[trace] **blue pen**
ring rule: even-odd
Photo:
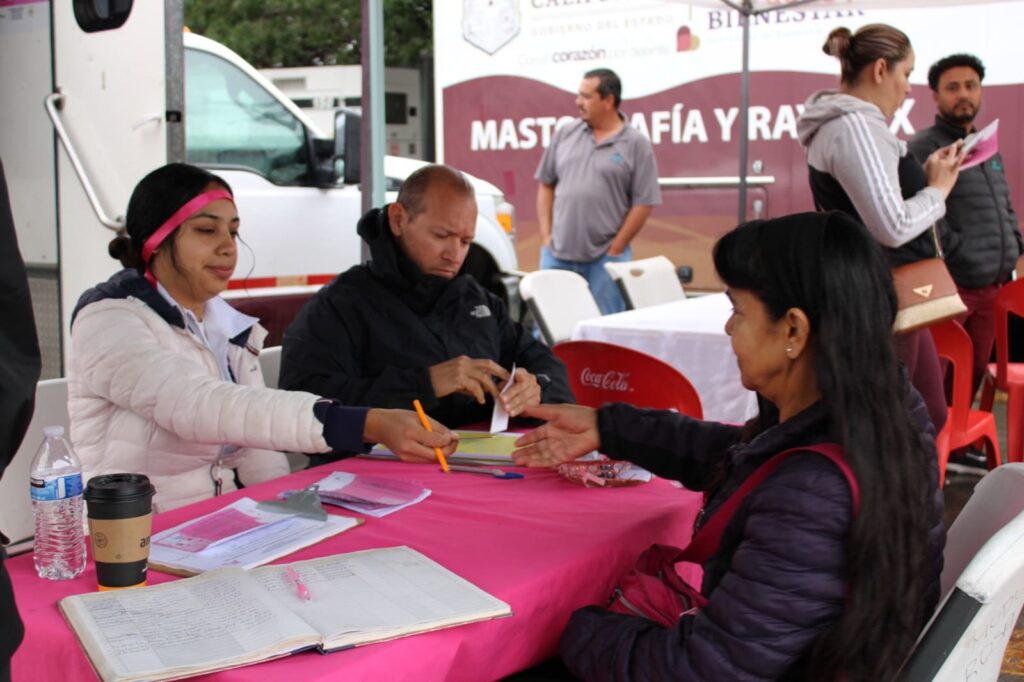
[[[449,466],[450,470],[458,472],[482,474],[492,476],[496,478],[507,479],[519,479],[524,478],[524,474],[513,472],[507,472],[499,468],[466,466],[450,464]]]

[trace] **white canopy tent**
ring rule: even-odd
[[[748,157],[748,137],[750,26],[750,18],[769,12],[799,7],[836,9],[886,9],[913,8],[945,6],[960,6],[974,4],[994,4],[1001,0],[879,0],[746,0],[739,2],[728,0],[672,0],[686,5],[708,8],[719,8],[724,5],[740,14],[742,18],[742,56],[739,116],[740,130],[739,140],[740,150],[739,173],[739,222],[746,220]]]

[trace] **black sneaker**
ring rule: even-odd
[[[963,474],[978,476],[984,476],[988,470],[987,457],[984,451],[972,446],[967,447],[951,452],[947,465],[947,471]]]

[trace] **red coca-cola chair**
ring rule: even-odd
[[[1024,462],[1024,363],[1009,362],[1009,347],[1008,314],[1024,317],[1024,278],[1007,283],[1000,290],[994,303],[996,363],[988,364],[988,373],[985,377],[980,405],[982,410],[992,411],[996,388],[1007,393],[1006,429],[1007,433],[1007,461],[1012,462]]]
[[[944,484],[946,467],[950,451],[966,447],[978,443],[983,443],[989,470],[1001,464],[995,418],[991,412],[972,409],[972,378],[973,350],[970,337],[960,324],[953,320],[929,327],[939,356],[949,362],[949,369],[952,373],[952,403],[949,408],[946,424],[936,439],[939,462],[940,486]]]
[[[671,409],[696,418],[703,418],[701,402],[697,392],[685,376],[672,366],[650,355],[624,347],[596,341],[569,341],[554,345],[553,352],[566,364],[571,388],[579,404],[597,408],[608,402],[621,402],[644,408]]]

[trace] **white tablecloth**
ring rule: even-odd
[[[691,382],[701,398],[705,419],[736,423],[741,423],[757,413],[756,396],[741,385],[735,357],[724,329],[725,324],[731,313],[731,304],[725,294],[712,294],[586,320],[579,323],[572,339],[602,341],[631,348],[659,358],[681,371]]]

